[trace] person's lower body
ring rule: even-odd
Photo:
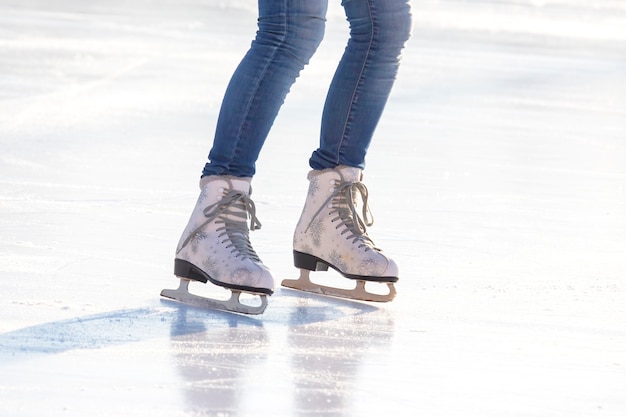
[[[371,224],[357,213],[357,195],[366,196],[367,190],[361,181],[367,150],[392,88],[398,69],[401,51],[410,34],[411,24],[409,0],[342,0],[350,28],[350,38],[330,86],[323,111],[319,148],[313,152],[309,162],[311,168],[309,194],[294,237],[294,257],[297,267],[315,270],[317,263],[335,268],[346,277],[389,282],[397,280],[397,266],[374,245],[364,229]],[[281,106],[292,85],[316,50],[323,37],[328,0],[259,0],[259,15],[257,36],[232,77],[222,103],[214,140],[202,177],[252,178],[255,173],[255,163]],[[184,260],[201,271],[214,283],[228,287],[230,279],[213,277],[219,273],[222,278],[229,273],[212,269],[210,263],[203,263],[203,245],[208,245],[201,227],[210,227],[206,207],[197,206],[182,239],[178,252],[193,253]],[[258,264],[262,279],[254,278],[246,289],[271,292],[265,268],[255,253],[251,262]],[[323,212],[336,217],[338,227],[316,222]],[[314,192],[320,180],[330,182],[328,195],[318,195]],[[188,251],[186,246],[195,244],[198,250]],[[364,197],[362,210],[367,211],[367,201]],[[326,213],[320,202],[332,210]],[[190,238],[191,229],[196,236]],[[228,189],[219,192],[228,193]]]

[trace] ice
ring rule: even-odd
[[[626,99],[626,4],[618,0],[415,1],[415,30],[404,56],[400,76],[370,151],[366,176],[375,223],[371,231],[376,243],[396,258],[401,270],[397,299],[387,304],[358,303],[278,289],[262,317],[249,317],[188,307],[159,298],[160,290],[178,285],[172,274],[174,248],[198,194],[197,182],[209,147],[224,87],[256,31],[254,0],[91,0],[0,0],[0,416],[428,416],[622,416],[626,414]],[[336,62],[343,51],[347,31],[339,1],[331,2],[325,42],[290,93],[259,160],[253,195],[263,228],[251,234],[256,250],[279,279],[298,277],[291,260],[291,237],[305,197],[307,160],[317,141],[321,105]],[[197,284],[196,292],[219,295],[221,290]],[[324,280],[341,279],[329,271]]]

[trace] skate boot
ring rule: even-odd
[[[273,294],[274,282],[271,272],[264,265],[252,247],[249,240],[249,230],[259,229],[261,225],[255,215],[255,206],[250,197],[250,178],[240,178],[229,176],[206,176],[200,182],[201,193],[187,226],[182,235],[176,251],[174,274],[180,278],[180,287],[176,290],[163,290],[160,295],[180,301],[207,307],[249,314],[261,314],[267,306],[267,295]],[[189,293],[188,288],[190,281],[209,282],[232,291],[230,300],[221,300],[202,297]],[[251,306],[240,301],[239,297],[242,292],[260,295],[261,306]],[[248,218],[251,224],[248,228]]]
[[[302,271],[298,280],[284,280],[281,285],[306,291],[359,300],[384,302],[393,300],[396,293],[393,283],[398,280],[398,269],[396,263],[376,247],[366,232],[366,228],[372,225],[373,221],[368,205],[368,190],[362,182],[362,171],[357,168],[341,166],[332,169],[310,171],[308,177],[310,184],[305,205],[294,235],[294,265]],[[315,284],[309,280],[310,271],[326,271],[330,266],[345,277],[356,281],[355,289],[344,289]],[[365,282],[374,282],[386,284],[388,288],[388,294],[379,294],[368,292],[365,288]],[[359,196],[362,204],[361,213],[357,211],[359,204]]]

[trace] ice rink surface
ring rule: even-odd
[[[397,84],[368,156],[366,176],[375,223],[370,231],[377,244],[396,257],[401,270],[397,299],[389,304],[357,303],[277,289],[264,316],[251,317],[193,308],[160,299],[159,290],[178,285],[172,274],[174,249],[198,194],[197,183],[211,140],[224,87],[256,31],[254,0],[0,0],[0,416],[331,416],[622,417],[626,415],[626,5],[622,0],[423,0],[414,2],[415,27]],[[307,159],[316,145],[324,93],[348,35],[339,1],[331,0],[326,40],[290,94],[263,151],[252,187],[262,230],[251,233],[255,248],[279,280],[298,276],[292,265],[291,238],[306,192]],[[196,293],[222,295],[215,287],[196,285]],[[315,277],[337,283],[342,279],[330,272]]]

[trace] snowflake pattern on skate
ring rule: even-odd
[[[375,260],[371,258],[367,258],[362,260],[359,265],[359,274],[366,276],[381,276],[384,272],[381,265]]]
[[[329,254],[330,261],[333,265],[341,271],[347,271],[348,267],[348,266],[340,253],[334,250]]]
[[[219,280],[220,275],[221,275],[218,268],[217,267],[217,261],[211,256],[206,256],[203,261],[202,264],[202,269],[207,272],[207,274],[212,277],[211,278]]]
[[[198,230],[195,234],[191,242],[191,249],[193,253],[197,253],[200,248],[201,243],[206,239],[207,239],[209,235],[203,230]]]
[[[319,181],[317,177],[314,176],[310,178],[310,182],[308,192],[308,196],[312,197],[316,194],[320,187],[319,185]]]
[[[197,206],[200,207],[204,205],[203,203],[204,201],[208,196],[208,192],[206,187],[202,187],[197,202]]]
[[[322,242],[322,237],[324,233],[325,229],[323,222],[319,219],[315,219],[310,225],[308,230],[312,240],[312,242],[316,247],[320,247]]]
[[[253,283],[253,278],[252,273],[249,269],[243,268],[238,268],[232,272],[230,281],[235,284],[240,285],[247,286],[251,286]]]
[[[310,246],[306,244],[305,244],[301,246],[300,251],[304,253],[311,253],[313,252],[313,248]]]

